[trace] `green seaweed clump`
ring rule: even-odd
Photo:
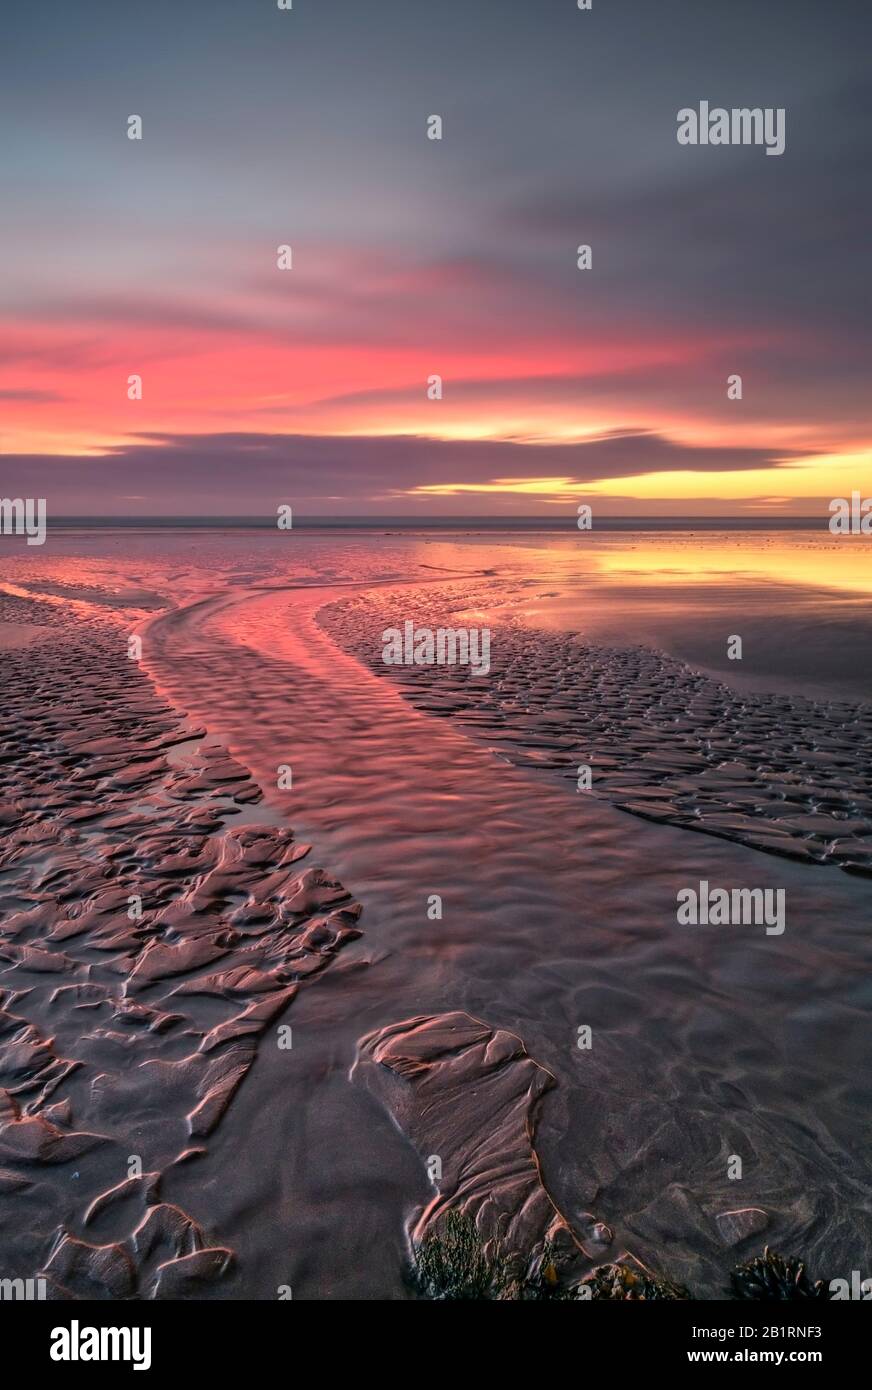
[[[730,1276],[732,1296],[736,1299],[747,1300],[789,1300],[830,1299],[830,1292],[823,1280],[811,1281],[807,1275],[803,1262],[774,1253],[766,1245],[762,1256],[735,1267]]]
[[[467,1216],[455,1210],[445,1216],[438,1231],[429,1231],[414,1253],[410,1281],[420,1296],[437,1300],[544,1301],[576,1300],[579,1295],[561,1279],[558,1269],[559,1261],[553,1244],[546,1240],[538,1256],[527,1264],[527,1273],[517,1274],[517,1262],[511,1263],[497,1245],[491,1256],[486,1253],[474,1222]]]
[[[510,1284],[504,1262],[500,1256],[487,1258],[474,1222],[462,1213],[454,1210],[447,1213],[438,1231],[429,1231],[415,1251],[412,1269],[412,1284],[422,1296],[437,1300],[493,1300],[502,1298]]]

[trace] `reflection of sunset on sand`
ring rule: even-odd
[[[2,885],[11,902],[0,944],[0,991],[38,1041],[22,1077],[43,1137],[28,1149],[20,1117],[0,1132],[3,1162],[18,1175],[18,1223],[2,1237],[18,1262],[36,1269],[54,1223],[78,1232],[50,1262],[47,1276],[71,1291],[137,1289],[142,1296],[265,1297],[288,1281],[298,1297],[404,1297],[403,1226],[423,1236],[450,1209],[503,1225],[530,1251],[556,1239],[576,1277],[611,1259],[662,1269],[667,1230],[669,1274],[714,1297],[724,1284],[721,1228],[736,1199],[718,1156],[726,1131],[733,1151],[771,1155],[745,1179],[743,1199],[764,1213],[767,1238],[829,1265],[871,1239],[853,1205],[869,1174],[852,1138],[857,1098],[869,1071],[862,990],[872,797],[866,774],[869,721],[846,689],[813,706],[801,695],[752,696],[621,635],[631,611],[659,617],[672,644],[700,630],[699,594],[723,636],[720,602],[752,614],[771,552],[782,556],[784,613],[760,627],[760,641],[790,618],[819,624],[839,595],[810,581],[838,543],[802,534],[738,537],[731,570],[725,537],[269,533],[67,534],[41,552],[4,552],[1,604],[17,694],[6,729],[41,746],[40,782],[4,780],[15,831],[5,839]],[[381,632],[408,620],[458,623],[464,613],[492,625],[490,675],[458,667],[384,667]],[[687,927],[675,920],[679,893],[700,884],[784,894],[786,929]],[[367,1060],[390,1039],[390,1065],[418,1056],[421,1084],[388,1094]],[[444,1202],[433,1196],[423,1160],[445,1149]],[[859,564],[850,620],[858,637],[868,622]],[[47,847],[35,786],[51,788],[53,834]],[[115,1154],[141,1153],[144,1178],[130,1185]],[[277,1023],[293,1025],[292,1051],[271,1042]],[[142,663],[126,661],[127,633],[143,637]],[[579,1021],[593,1025],[593,1049],[575,1047]],[[258,1164],[238,1162],[250,1134],[257,1134]],[[577,792],[577,766],[590,762],[591,794]],[[127,921],[127,893],[142,897],[142,919]],[[75,1148],[78,1185],[58,1182]],[[808,1045],[823,1033],[839,1040],[835,1052]],[[24,624],[43,638],[20,647]]]
[[[706,534],[703,542],[697,537],[635,536],[631,545],[608,544],[599,550],[594,560],[601,575],[618,584],[623,580],[632,585],[642,578],[647,585],[666,586],[670,584],[719,585],[733,577],[745,585],[791,586],[872,595],[872,547],[861,537],[784,536],[777,533],[746,535]]]

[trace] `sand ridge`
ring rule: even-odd
[[[310,852],[287,827],[233,824],[233,816],[262,797],[245,768],[158,698],[127,651],[124,622],[95,623],[29,600],[27,612],[44,626],[42,643],[4,656],[6,719],[0,758],[0,882],[5,912],[0,930],[0,1190],[15,1194],[18,1218],[4,1249],[4,1263],[27,1277],[42,1273],[53,1298],[186,1297],[227,1274],[234,1253],[207,1235],[205,1222],[161,1199],[162,1178],[176,1164],[197,1162],[255,1060],[258,1048],[305,982],[321,972],[346,942],[357,936],[360,907],[330,875],[301,863]],[[21,600],[5,597],[0,608],[18,608]],[[94,1239],[95,1225],[112,1239]]]
[[[376,674],[392,681],[416,708],[453,721],[517,765],[552,772],[576,782],[581,764],[591,767],[591,793],[635,815],[738,842],[767,853],[872,876],[872,706],[842,701],[812,701],[801,696],[742,693],[650,647],[591,645],[570,634],[539,631],[508,620],[497,627],[491,638],[492,672],[480,676],[468,665],[384,665],[381,634],[401,618],[434,628],[481,622],[477,610],[491,606],[500,587],[444,584],[427,589],[399,587],[325,605],[318,617],[325,630]]]

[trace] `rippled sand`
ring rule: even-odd
[[[639,642],[637,603],[617,611],[614,545],[604,545],[597,570],[560,540],[294,535],[53,537],[45,552],[0,553],[0,650],[7,701],[3,735],[0,872],[0,1274],[47,1273],[57,1296],[226,1297],[405,1297],[406,1236],[457,1203],[531,1247],[558,1227],[580,1270],[627,1254],[717,1297],[735,1257],[727,1211],[760,1209],[740,1254],[768,1241],[831,1277],[870,1264],[872,1246],[867,1145],[870,1061],[869,712],[854,683],[817,669],[813,656],[830,647],[829,605],[861,646],[869,619],[863,585],[830,593],[816,579],[819,552],[803,537],[815,564],[780,589],[773,624],[802,623],[816,635],[804,669],[746,658],[741,682],[691,646],[737,614],[765,634],[765,615],[751,613],[762,576],[732,574],[684,624],[660,602],[648,642]],[[493,623],[494,673],[477,681],[424,669],[396,680],[379,663],[382,626],[460,616]],[[700,882],[786,890],[787,928],[678,926],[675,894]],[[575,768],[593,765],[594,794],[575,791]],[[129,635],[142,636],[142,660],[127,659]],[[743,1157],[742,1181],[727,1178],[729,1156]],[[427,1175],[432,1156],[442,1159],[441,1186]],[[442,896],[441,920],[427,914],[432,894]]]

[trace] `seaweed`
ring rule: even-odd
[[[581,1282],[579,1289],[589,1289],[590,1293],[577,1296],[593,1299],[636,1301],[675,1300],[688,1300],[691,1296],[687,1288],[663,1277],[655,1276],[641,1270],[635,1270],[625,1264],[609,1264],[597,1268]]]
[[[772,1251],[766,1246],[762,1255],[734,1268],[730,1276],[731,1291],[733,1299],[761,1301],[788,1300],[827,1299],[831,1297],[828,1285],[822,1279],[812,1282],[807,1275],[804,1263],[792,1258],[786,1258]]]
[[[499,1254],[490,1258],[486,1254],[473,1220],[458,1211],[449,1211],[438,1230],[428,1232],[414,1253],[411,1278],[414,1287],[426,1298],[440,1300],[476,1300],[501,1298],[510,1281],[504,1262]]]
[[[663,1276],[619,1263],[599,1266],[576,1284],[568,1284],[560,1272],[558,1259],[552,1244],[546,1240],[538,1255],[527,1260],[523,1276],[514,1272],[516,1265],[498,1245],[488,1254],[473,1220],[458,1211],[449,1211],[437,1231],[429,1231],[413,1254],[411,1284],[421,1297],[434,1300],[567,1301],[615,1300],[630,1301],[688,1300],[694,1297],[688,1289]],[[827,1281],[809,1279],[804,1262],[782,1256],[765,1246],[762,1255],[734,1267],[730,1274],[730,1297],[739,1300],[766,1301],[828,1299],[832,1297]]]

